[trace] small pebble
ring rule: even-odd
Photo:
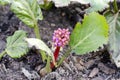
[[[94,60],[91,60],[87,62],[86,61],[85,66],[87,69],[91,67],[95,62]]]
[[[78,63],[75,64],[75,65],[78,70],[84,70],[84,67]]]
[[[51,23],[51,26],[53,27],[57,26],[53,23]]]
[[[63,18],[65,15],[64,11],[62,14]]]
[[[116,72],[114,69],[108,67],[102,63],[99,63],[98,66],[99,69],[106,74],[112,74]]]
[[[99,69],[97,68],[95,68],[90,72],[89,77],[93,78],[91,77],[93,77],[99,73]]]

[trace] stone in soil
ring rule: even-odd
[[[104,80],[103,77],[98,76],[100,77],[96,77],[90,80]]]
[[[86,68],[85,67],[78,63],[76,63],[75,66],[77,69],[82,71]]]
[[[89,61],[85,63],[85,66],[88,70],[95,62],[95,60],[89,60]]]
[[[99,69],[106,74],[112,74],[116,72],[115,70],[104,65],[103,63],[99,63],[98,66]]]
[[[95,68],[90,72],[89,77],[91,77],[91,78],[95,76],[99,73],[99,69],[97,68]]]

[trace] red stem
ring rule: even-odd
[[[61,47],[56,47],[54,54],[55,62],[57,59],[59,54],[60,48]]]
[[[60,48],[61,47],[56,47],[54,54],[55,62],[57,59],[59,54]],[[51,68],[53,68],[55,66],[53,62],[51,64]]]

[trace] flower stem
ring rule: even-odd
[[[59,67],[63,62],[66,57],[68,57],[71,52],[71,48],[70,50],[69,48],[65,55],[63,55],[63,56],[59,61],[57,66]]]
[[[115,0],[114,1],[113,6],[114,4],[114,10],[116,14],[118,11],[117,1]]]
[[[60,48],[61,47],[56,47],[56,49],[54,53],[55,62],[57,59],[59,54]]]
[[[0,61],[2,58],[6,53],[6,51],[2,51],[4,52],[0,53]]]
[[[54,54],[54,55],[55,63],[57,59],[59,54],[60,48],[61,47],[56,47]],[[55,65],[53,61],[50,66],[51,68],[51,69],[55,67]]]

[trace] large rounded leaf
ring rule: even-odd
[[[94,13],[91,13],[88,15],[84,17],[83,24],[77,23],[74,30],[73,31],[70,37],[70,44],[72,51],[78,54],[84,54],[89,52],[98,50],[98,48],[103,46],[103,44],[107,44],[108,40],[108,25],[105,18],[104,17],[104,16],[98,14],[98,13],[92,12]]]
[[[16,31],[13,36],[8,37],[7,39],[7,43],[6,50],[5,50],[9,56],[11,56],[13,58],[19,58],[25,54],[27,53],[28,49],[28,47],[26,41],[22,40],[26,37],[26,32],[21,30],[17,31]]]
[[[116,63],[117,67],[120,67],[120,13],[119,12],[115,14],[110,13],[106,13],[105,15],[109,24],[110,28],[109,42],[109,51],[111,56],[115,63]]]
[[[12,10],[20,20],[21,20],[27,25],[30,27],[35,27],[35,25],[36,25],[38,20],[42,20],[43,18],[41,10],[38,4],[37,5],[37,0],[14,0],[12,3],[11,8]]]

